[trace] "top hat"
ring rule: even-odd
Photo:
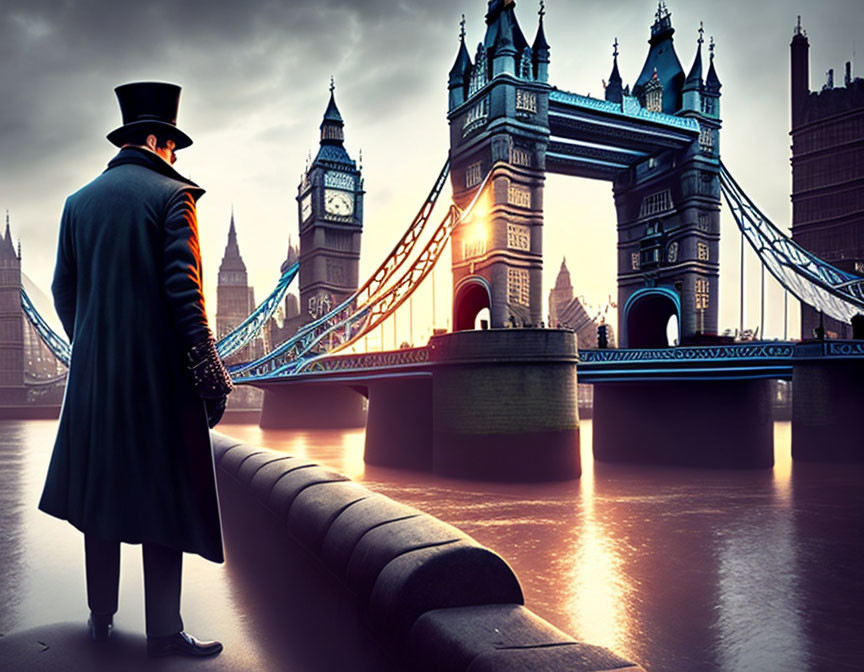
[[[144,131],[167,135],[175,140],[176,149],[182,149],[191,145],[193,140],[176,126],[177,113],[181,88],[175,84],[154,82],[136,82],[119,86],[115,90],[121,109],[123,125],[107,135],[108,140],[120,148],[129,141],[130,135]]]

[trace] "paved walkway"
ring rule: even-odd
[[[152,670],[310,671],[387,670],[391,667],[359,625],[358,615],[333,580],[316,569],[278,530],[269,519],[249,510],[238,510],[223,499],[222,512],[226,562],[220,565],[184,553],[182,613],[186,630],[202,639],[219,639],[226,648],[218,657],[202,659],[179,658],[147,659],[144,631],[143,579],[140,546],[122,544],[119,606],[111,639],[102,645],[90,641],[88,633],[83,535],[66,522],[52,518],[37,509],[56,428],[55,421],[1,421],[0,426],[0,669],[4,672]]]

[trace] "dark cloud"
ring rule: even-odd
[[[178,165],[209,189],[201,204],[205,259],[211,268],[217,267],[231,201],[236,203],[243,250],[259,295],[281,259],[289,232],[296,231],[294,193],[309,148],[314,148],[330,75],[336,75],[338,101],[346,120],[346,141],[354,157],[361,145],[367,157],[367,221],[363,265],[371,268],[396,235],[403,219],[410,218],[447,152],[446,77],[456,52],[459,16],[466,12],[469,46],[482,39],[484,0],[307,0],[187,1],[3,0],[0,19],[0,207],[13,210],[13,232],[24,239],[25,266],[36,283],[48,287],[58,216],[65,196],[96,175],[114,151],[103,137],[121,121],[112,89],[122,82],[146,79],[174,81],[184,86],[179,122],[197,141]],[[788,210],[788,47],[796,12],[786,1],[670,2],[679,57],[686,70],[692,62],[699,20],[718,41],[717,64],[723,84],[723,157],[736,164],[773,209]],[[622,77],[632,83],[641,68],[655,3],[644,0],[615,2],[547,0],[547,35],[552,46],[551,79],[562,88],[601,96],[601,79],[609,76],[612,37],[620,38]],[[863,26],[859,0],[831,0],[803,19],[811,35],[814,89],[829,66],[839,72]],[[518,0],[517,15],[529,40],[536,30],[536,3]],[[549,226],[549,250],[578,245]],[[754,143],[760,144],[770,180],[751,158]],[[547,212],[548,221],[571,215]]]

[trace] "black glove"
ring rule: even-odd
[[[189,368],[192,374],[198,393],[205,403],[208,419],[208,423],[211,428],[217,424],[224,413],[227,396],[234,388],[229,374],[217,352],[215,342],[212,336],[191,346],[187,354]]]
[[[211,429],[217,425],[221,419],[224,413],[226,407],[227,397],[221,397],[214,399],[204,399],[204,402],[208,419],[208,427]]]

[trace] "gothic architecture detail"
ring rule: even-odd
[[[453,235],[454,328],[473,329],[478,311],[489,308],[491,327],[538,325],[542,318],[542,250],[543,194],[546,171],[612,182],[618,221],[618,271],[619,339],[626,347],[664,347],[675,320],[678,342],[697,342],[716,338],[718,309],[719,235],[720,82],[716,74],[713,38],[709,44],[710,60],[706,75],[703,61],[704,29],[699,25],[694,61],[686,76],[674,48],[671,12],[661,1],[650,29],[649,49],[641,71],[633,86],[625,85],[618,67],[619,42],[614,40],[612,69],[601,100],[560,90],[549,84],[550,47],[545,37],[543,2],[534,42],[529,44],[518,23],[514,0],[488,0],[485,35],[472,62],[461,30],[459,49],[448,79],[452,187],[456,206],[466,207],[487,175],[491,175],[481,225],[475,220],[456,228]]]
[[[462,30],[458,53],[449,77],[449,118],[451,130],[451,177],[456,205],[466,208],[489,171],[496,169],[494,183],[488,186],[488,214],[480,224],[460,226],[453,232],[453,280],[456,291],[453,322],[455,329],[473,329],[478,311],[489,308],[491,327],[538,325],[542,320],[542,255],[541,251],[542,203],[546,147],[548,143],[548,82],[549,46],[544,33],[542,4],[535,40],[529,44],[517,20],[513,1],[493,0],[488,4],[485,39],[478,45],[474,63],[469,57]]]
[[[363,217],[363,183],[361,170],[344,148],[344,122],[335,100],[335,87],[331,79],[330,98],[320,128],[320,146],[317,154],[302,176],[297,195],[300,241],[299,246],[299,303],[297,315],[286,298],[286,319],[284,336],[290,336],[303,324],[323,316],[351,295],[358,287],[359,262]],[[295,253],[289,248],[289,260]]]

